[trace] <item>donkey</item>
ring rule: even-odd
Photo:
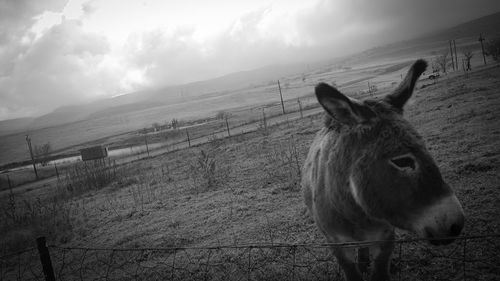
[[[395,91],[380,99],[359,101],[346,96],[327,84],[321,83],[315,87],[315,93],[319,102],[327,113],[324,126],[315,136],[304,164],[302,174],[302,186],[305,203],[316,224],[329,243],[337,243],[361,241],[381,241],[370,246],[364,251],[369,251],[373,258],[371,268],[371,280],[390,280],[389,267],[391,254],[394,247],[395,227],[413,232],[435,245],[451,243],[464,227],[464,215],[462,207],[453,191],[444,181],[436,164],[425,146],[423,139],[403,116],[403,107],[411,96],[417,80],[427,67],[425,60],[417,60],[410,68],[405,78]],[[346,248],[334,247],[333,252],[343,270],[348,281],[364,280],[356,262],[356,253],[354,248]]]

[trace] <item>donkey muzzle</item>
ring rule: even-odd
[[[457,198],[454,194],[448,195],[450,196],[445,197],[423,210],[415,222],[413,227],[420,236],[428,239],[431,244],[436,245],[445,245],[454,241],[457,236],[459,236],[464,226],[464,213],[461,205]]]

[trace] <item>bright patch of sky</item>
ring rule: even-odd
[[[462,22],[500,9],[498,0],[481,0],[473,2],[465,0],[423,1],[399,0],[309,0],[216,0],[212,1],[196,0],[51,0],[41,1],[19,0],[0,0],[0,120],[47,113],[60,106],[147,89],[208,79],[233,72],[275,64],[302,62],[337,57],[396,40],[407,39],[423,33]],[[452,3],[455,9],[448,9]]]

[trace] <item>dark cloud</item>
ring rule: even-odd
[[[27,0],[0,0],[0,118],[42,113],[62,105],[81,101],[86,98],[102,94],[114,94],[125,89],[132,90],[145,86],[155,87],[170,84],[178,84],[211,78],[232,72],[260,67],[266,65],[337,57],[389,42],[410,38],[496,12],[500,10],[500,0],[443,0],[439,1],[423,0],[321,0],[298,11],[288,12],[277,11],[276,6],[268,5],[245,13],[224,30],[209,38],[200,40],[195,26],[179,27],[173,32],[160,28],[143,32],[139,31],[130,36],[125,47],[112,55],[106,38],[85,31],[80,22],[75,20],[64,20],[37,38],[30,30],[37,16],[46,11],[61,11],[68,0],[31,1]],[[100,5],[94,0],[82,4],[82,21],[92,19]]]
[[[422,1],[398,0],[342,0],[338,1],[322,0],[312,7],[299,12],[294,19],[283,18],[276,21],[293,21],[297,42],[287,42],[286,38],[289,34],[281,34],[275,31],[271,36],[263,36],[268,30],[263,31],[261,27],[273,29],[267,22],[273,11],[271,7],[264,7],[244,14],[226,30],[208,42],[201,44],[192,39],[195,30],[191,28],[181,28],[167,36],[161,28],[130,38],[127,52],[134,67],[145,70],[144,75],[153,87],[168,84],[177,84],[210,78],[231,72],[259,67],[263,65],[330,58],[352,53],[385,43],[411,38],[441,28],[445,28],[492,12],[492,7],[498,7],[500,11],[500,1],[480,0],[473,3],[466,0]],[[282,33],[290,32],[289,28]]]
[[[0,44],[4,44],[13,41],[17,41],[20,36],[24,35],[25,31],[33,25],[34,17],[45,11],[60,11],[66,4],[69,0],[52,0],[42,1],[20,0],[0,0]]]
[[[3,111],[19,110],[37,114],[45,112],[59,106],[81,101],[106,89],[102,74],[98,70],[98,65],[102,58],[109,50],[106,39],[100,36],[83,31],[80,22],[72,20],[65,20],[60,24],[53,27],[40,38],[35,41],[16,61],[15,65],[9,73],[0,78],[0,97],[2,103],[11,106]]]
[[[299,27],[303,35],[312,38],[321,45],[337,45],[340,49],[344,49],[345,42],[339,42],[338,35],[342,35],[340,39],[347,41],[353,40],[359,46],[351,45],[351,49],[356,51],[365,48],[392,41],[408,39],[443,28],[449,27],[475,18],[493,13],[500,10],[500,0],[479,0],[475,1],[465,0],[421,0],[417,1],[409,0],[380,0],[376,1],[366,0],[343,0],[337,1],[321,0],[313,9],[306,11],[301,15]]]
[[[31,1],[27,0],[12,1],[10,0],[0,0],[0,77],[7,75],[12,70],[17,58],[23,54],[29,48],[25,41],[31,41],[35,35],[29,32],[29,30],[35,21],[34,17],[45,11],[61,10],[68,0]]]

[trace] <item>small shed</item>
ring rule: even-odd
[[[80,151],[82,160],[85,161],[90,160],[94,160],[106,158],[108,155],[108,149],[106,146],[98,145],[100,146],[95,146],[87,148],[81,149]]]

